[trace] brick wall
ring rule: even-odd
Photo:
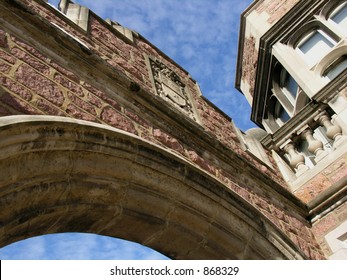
[[[242,80],[248,84],[249,86],[249,92],[252,97],[254,96],[254,89],[255,85],[256,73],[258,61],[258,46],[256,46],[256,39],[252,34],[249,38],[245,38],[244,43],[243,53],[242,68]]]
[[[298,0],[262,0],[264,1],[259,1],[256,7],[256,11],[260,14],[265,12],[269,17],[267,21],[271,24],[274,24],[280,19],[293,7],[300,1]]]
[[[110,125],[138,136],[161,146],[186,159],[223,183],[230,189],[255,207],[294,242],[309,258],[322,259],[323,255],[311,231],[308,223],[291,207],[285,206],[286,199],[272,187],[282,188],[286,187],[278,171],[267,166],[242,150],[234,128],[229,118],[202,97],[195,81],[190,78],[189,74],[142,37],[135,37],[134,43],[129,43],[104,21],[92,13],[89,19],[89,31],[85,32],[42,1],[33,1],[21,0],[22,6],[19,11],[28,9],[47,25],[51,22],[61,27],[72,36],[83,42],[82,54],[104,65],[109,73],[115,72],[113,78],[121,77],[120,85],[104,84],[113,79],[100,80],[101,74],[92,71],[92,66],[85,64],[86,58],[81,59],[80,64],[76,64],[72,54],[60,53],[61,49],[46,50],[44,36],[32,43],[31,34],[15,34],[8,28],[0,27],[0,116],[25,114],[30,115],[48,115],[63,116]],[[194,123],[157,97],[147,61],[147,56],[158,58],[178,75],[185,84],[191,94],[201,123]],[[176,112],[177,118],[181,118],[183,123],[192,125],[192,133],[167,115],[163,115],[158,120],[158,109],[151,109],[140,100],[140,90],[142,95],[147,96],[156,107],[164,106],[164,111]],[[48,36],[56,36],[60,44],[69,39],[69,35],[64,35],[58,28],[50,26],[55,33]],[[132,91],[121,83],[128,80],[136,85],[136,89]],[[39,36],[39,26],[33,33]],[[71,43],[77,48],[78,42]],[[67,59],[58,59],[57,56],[63,57]]]
[[[343,156],[338,159],[332,164],[326,168],[311,180],[300,188],[295,194],[304,202],[307,203],[309,202],[334,184],[338,183],[342,179],[347,176],[347,156]]]

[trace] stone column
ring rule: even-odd
[[[327,154],[324,150],[322,142],[313,137],[313,133],[311,129],[307,128],[309,129],[305,129],[301,134],[301,135],[308,143],[308,151],[313,154],[315,155],[315,162],[317,162],[324,158]]]
[[[342,132],[341,128],[337,125],[336,124],[332,124],[330,116],[326,113],[328,112],[323,112],[318,118],[318,122],[325,127],[327,137],[333,140],[334,141],[333,146],[335,148],[341,144],[342,144]]]
[[[297,152],[293,143],[291,142],[293,141],[289,141],[284,145],[283,150],[288,156],[289,158],[289,163],[292,168],[296,171],[296,175],[299,176],[309,169],[308,168],[305,164],[305,159],[303,155]]]

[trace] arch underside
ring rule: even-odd
[[[217,181],[182,158],[164,149],[125,132],[107,126],[66,118],[42,116],[14,116],[0,118],[0,247],[31,237],[50,233],[73,232],[92,233],[134,241],[156,250],[173,259],[283,259],[302,258],[302,256],[286,237],[274,227],[254,208]]]

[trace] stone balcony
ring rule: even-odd
[[[293,191],[295,191],[344,154],[347,150],[347,145],[345,145],[346,136],[341,127],[336,120],[336,116],[326,104],[310,104],[305,110],[296,116],[288,123],[272,135],[267,135],[261,142],[272,151],[273,156],[283,175]]]

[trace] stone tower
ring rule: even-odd
[[[252,106],[252,120],[266,131],[267,135],[261,139],[262,145],[270,152],[291,192],[308,206],[309,220],[313,227],[313,231],[327,256],[334,259],[347,259],[346,183],[347,167],[346,163],[347,155],[347,92],[346,88],[347,48],[347,1],[286,1],[267,0],[255,1],[242,15],[241,39],[238,61],[238,75],[236,84]]]

